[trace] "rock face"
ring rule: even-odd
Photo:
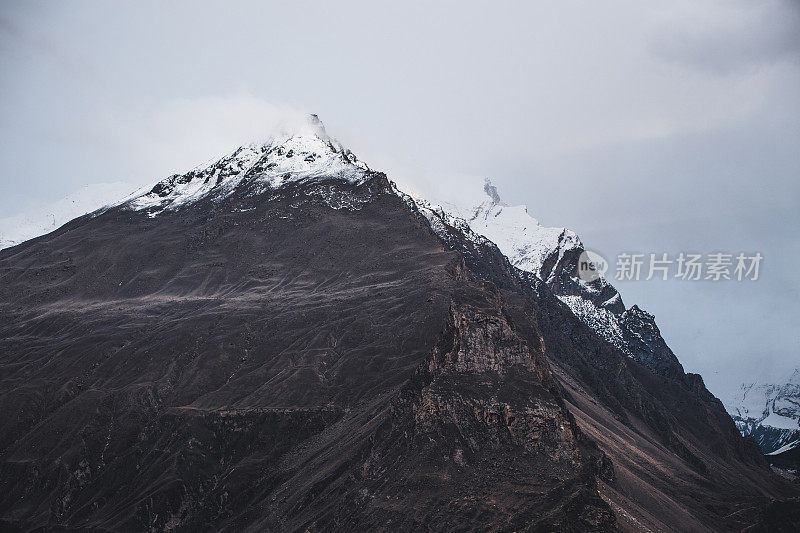
[[[782,510],[780,527],[797,522],[796,487],[770,471],[754,444],[744,439],[699,377],[676,370],[657,372],[597,334],[554,294],[552,283],[514,266],[490,240],[475,233],[466,221],[416,202],[321,132],[245,148],[209,167],[170,178],[126,202],[74,220],[56,231],[0,252],[0,522],[6,529],[311,531],[352,530],[735,530],[772,524],[776,504]],[[655,324],[635,331],[643,353],[659,359]],[[632,307],[630,324],[650,324],[651,318]]]

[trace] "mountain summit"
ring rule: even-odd
[[[382,173],[372,170],[318,128],[242,147],[211,165],[169,177],[119,203],[73,220],[53,232],[0,251],[0,525],[11,530],[58,529],[69,530],[402,531],[406,530],[649,531],[793,530],[800,518],[797,487],[773,473],[752,440],[745,439],[699,377],[685,372],[662,340],[652,317],[635,306],[626,309],[615,289],[602,279],[583,285],[573,275],[582,244],[572,232],[542,228],[522,209],[505,206],[493,185],[484,183],[476,209],[456,210],[405,194]]]
[[[131,209],[146,211],[150,216],[207,198],[219,201],[235,193],[242,196],[256,196],[268,190],[276,189],[289,182],[340,179],[355,183],[363,182],[369,176],[369,168],[349,151],[327,134],[323,125],[316,115],[310,115],[308,128],[299,132],[279,135],[262,142],[244,145],[229,155],[208,166],[197,168],[185,174],[171,176],[160,182],[144,194],[136,194],[124,204]]]

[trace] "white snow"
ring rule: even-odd
[[[776,455],[790,450],[796,448],[799,444],[800,446],[800,440],[796,440],[779,448],[776,450],[765,455]]]
[[[419,210],[428,220],[434,232],[441,238],[446,241],[448,240],[446,225],[460,230],[468,240],[480,244],[488,242],[486,238],[475,233],[464,219],[453,215],[445,210],[439,205],[433,204],[420,197],[412,197],[398,190],[396,191],[407,200],[411,199]]]
[[[800,441],[795,437],[800,431],[800,370],[795,370],[789,377],[776,383],[762,382],[754,382],[741,385],[740,389],[723,402],[727,411],[736,419],[741,419],[736,425],[746,434],[751,432],[758,426],[773,428],[780,430],[782,435],[776,444],[792,439],[792,441],[781,447],[794,446]]]
[[[161,195],[152,191],[153,187],[149,187],[141,194],[126,203],[133,210],[148,210],[149,216],[157,216],[159,212],[175,209],[211,195],[218,199],[228,195],[245,180],[254,187],[252,194],[279,187],[288,182],[336,178],[356,182],[366,180],[370,168],[328,135],[317,118],[313,117],[310,121],[311,130],[295,134],[282,134],[263,141],[243,146],[230,155],[204,167],[199,167],[182,176],[172,176],[158,183],[168,185],[169,190]]]
[[[454,191],[445,198],[411,196],[417,204],[445,216],[450,225],[455,225],[454,221],[465,223],[474,234],[479,235],[494,243],[515,267],[534,274],[541,279],[542,275],[541,268],[546,258],[556,250],[560,258],[567,249],[581,245],[580,241],[575,233],[564,228],[554,227],[544,227],[530,215],[525,205],[510,206],[501,200],[496,189],[487,178],[482,184],[464,179],[463,186]]]
[[[369,168],[334,139],[328,136],[318,118],[312,114],[306,125],[295,125],[291,131],[284,131],[263,141],[246,145],[220,160],[202,165],[183,175],[171,176],[158,182],[162,195],[152,192],[156,183],[130,193],[134,187],[125,183],[104,183],[89,185],[57,202],[10,217],[0,219],[0,249],[9,247],[38,236],[51,232],[70,220],[104,207],[121,206],[134,210],[146,210],[149,217],[154,217],[166,210],[176,209],[208,196],[222,198],[230,194],[243,180],[247,180],[253,194],[293,181],[336,178],[356,182],[364,180],[369,176]],[[355,207],[354,203],[339,199],[335,203],[337,208]]]
[[[768,392],[764,389],[770,385],[760,385],[758,386],[754,383],[741,385],[740,389],[729,398],[724,403],[728,412],[744,419],[749,418],[763,418],[768,413],[767,404]],[[760,388],[765,390],[759,391]]]
[[[761,425],[773,427],[779,429],[800,430],[800,423],[797,419],[786,416],[783,416],[773,411],[768,414],[764,419],[760,421]]]
[[[575,233],[563,228],[543,227],[529,215],[526,207],[522,205],[512,207],[491,199],[476,207],[471,217],[467,220],[472,230],[494,242],[516,267],[542,277],[541,268],[545,260],[553,251],[558,250],[562,256],[566,249],[579,245],[580,241]]]
[[[529,214],[525,205],[512,206],[502,201],[497,190],[487,178],[482,184],[464,178],[462,186],[450,194],[439,192],[439,198],[429,201],[417,195],[412,196],[441,238],[445,234],[442,223],[461,229],[471,240],[486,239],[494,243],[515,267],[533,274],[546,283],[563,274],[551,267],[562,260],[566,252],[584,247],[574,231],[559,227],[545,227]],[[597,289],[577,279],[582,295],[557,295],[578,318],[606,340],[632,357],[631,353],[624,340],[619,325],[619,317],[607,309],[599,307],[589,299],[582,297],[597,293]],[[617,292],[607,303],[613,304],[622,299]],[[551,271],[545,273],[542,268],[549,257]]]
[[[557,296],[561,301],[565,303],[580,320],[603,338],[619,349],[624,353],[630,355],[629,350],[623,338],[618,319],[611,311],[596,306],[590,301],[585,299],[580,296],[569,295],[567,296]]]
[[[31,209],[16,215],[0,219],[0,249],[11,247],[25,241],[51,232],[73,219],[119,201],[130,194],[135,186],[122,182],[90,184],[58,201]]]

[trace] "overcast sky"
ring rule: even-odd
[[[636,303],[656,315],[663,334],[688,371],[700,372],[718,395],[753,377],[779,375],[800,364],[800,248],[798,244],[800,179],[800,2],[752,1],[631,2],[391,2],[200,3],[196,2],[3,2],[0,8],[0,95],[0,219],[59,199],[87,184],[123,181],[136,187],[196,165],[305,112],[317,112],[331,133],[368,163],[398,179],[431,180],[456,187],[463,176],[491,177],[508,203],[524,203],[543,224],[571,227],[588,247],[612,259],[618,252],[762,252],[762,278],[755,282],[615,282],[627,305]]]

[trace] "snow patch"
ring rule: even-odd
[[[231,154],[209,165],[196,168],[185,174],[171,176],[124,203],[125,207],[135,210],[146,210],[149,216],[156,216],[161,212],[177,209],[208,197],[223,199],[243,185],[248,185],[247,194],[253,195],[277,188],[287,183],[309,180],[341,179],[355,183],[364,182],[370,176],[370,169],[339,143],[327,135],[319,119],[313,114],[309,119],[310,130],[295,134],[284,134],[272,137],[265,141],[242,146]]]
[[[785,445],[778,449],[774,451],[767,454],[765,455],[777,455],[795,448],[799,445],[800,445],[800,440],[798,440],[786,445]]]

